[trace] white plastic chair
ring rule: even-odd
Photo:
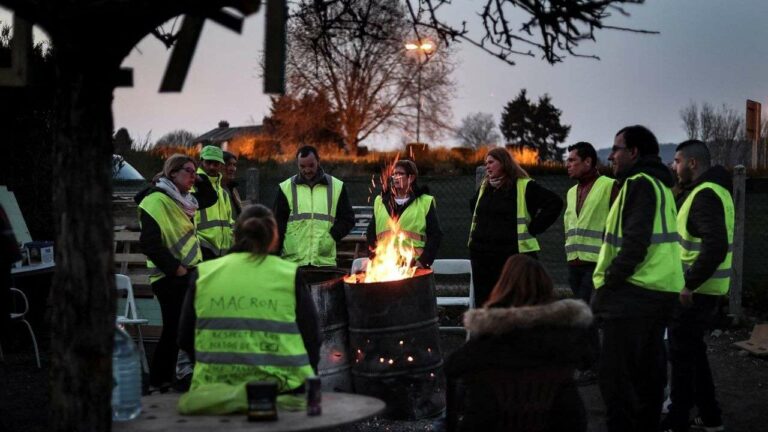
[[[37,367],[41,369],[41,364],[39,352],[34,332],[28,321],[24,318],[29,309],[29,305],[27,297],[21,290],[12,287],[10,289],[12,294],[18,295],[23,301],[23,311],[19,312],[11,312],[10,317],[11,321],[19,321],[25,324],[30,334],[35,352]],[[4,358],[2,353],[2,349],[0,347],[0,358]]]
[[[122,315],[118,314],[116,317],[116,323],[121,326],[132,325],[136,327],[138,338],[138,347],[144,372],[149,373],[149,369],[145,350],[141,326],[148,324],[148,320],[138,317],[131,281],[128,276],[121,274],[115,274],[116,282],[116,288],[118,292],[122,291],[126,292],[124,313]]]
[[[361,257],[353,260],[350,271],[350,274],[353,274],[365,271],[367,267],[369,260],[367,257]]]
[[[436,299],[438,306],[466,306],[468,310],[474,308],[475,304],[474,288],[472,278],[472,270],[470,260],[466,259],[438,259],[433,262],[431,267],[435,275],[454,275],[465,274],[469,275],[469,281],[468,294],[466,297],[450,296],[438,296]],[[439,329],[447,331],[464,331],[464,326],[443,326]]]

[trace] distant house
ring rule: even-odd
[[[264,135],[263,126],[259,125],[249,126],[231,127],[227,121],[220,121],[217,128],[211,130],[193,139],[192,146],[216,145],[226,150],[236,139],[246,139],[258,137]]]

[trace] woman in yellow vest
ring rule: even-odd
[[[512,158],[509,152],[504,148],[498,147],[490,150],[485,159],[486,175],[478,191],[471,201],[473,216],[468,246],[470,251],[476,304],[483,304],[498,280],[507,258],[518,253],[525,253],[535,257],[540,247],[535,237],[552,225],[559,216],[563,205],[562,200],[554,193],[536,183]]]
[[[416,164],[409,160],[399,160],[394,164],[390,187],[375,198],[373,216],[369,224],[366,235],[371,259],[372,259],[378,240],[390,232],[389,221],[395,217],[399,222],[401,232],[405,237],[403,242],[415,249],[415,266],[420,267],[430,267],[435,259],[443,234],[439,225],[434,197],[428,194],[428,188],[417,185],[418,170]]]
[[[161,172],[154,178],[153,185],[137,194],[135,199],[138,205],[141,229],[140,244],[143,252],[148,258],[147,266],[152,270],[150,277],[152,289],[160,304],[163,323],[162,333],[154,353],[150,369],[150,386],[162,391],[167,391],[174,378],[178,349],[176,342],[179,315],[191,273],[201,259],[200,246],[196,236],[194,217],[196,210],[212,205],[216,200],[216,194],[210,182],[197,176],[194,159],[182,154],[174,154],[167,159]],[[196,190],[194,194],[189,192],[194,185]]]
[[[189,289],[183,308],[179,332],[179,346],[193,357],[195,364],[190,390],[179,402],[180,412],[193,414],[234,412],[244,410],[246,405],[245,384],[250,381],[275,381],[281,394],[300,391],[307,377],[314,376],[319,358],[320,337],[315,308],[294,263],[270,254],[277,250],[278,243],[277,224],[271,211],[261,204],[244,208],[235,225],[235,243],[227,256],[199,264],[197,278]]]

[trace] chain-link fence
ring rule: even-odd
[[[743,304],[747,307],[757,310],[768,311],[768,178],[747,179],[746,189],[743,267]]]

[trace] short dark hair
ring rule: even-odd
[[[399,160],[395,163],[394,167],[399,167],[405,170],[407,175],[414,175],[418,176],[418,169],[415,163],[411,160],[403,159],[404,160]]]
[[[637,148],[639,156],[652,155],[658,156],[659,152],[659,145],[656,137],[648,128],[639,125],[625,127],[615,134],[618,136],[623,134],[625,144],[628,149]]]
[[[310,154],[314,154],[314,155],[319,162],[320,158],[317,149],[313,146],[308,145],[304,145],[298,149],[296,154],[296,158],[302,157],[306,157]]]
[[[681,152],[688,158],[696,159],[701,165],[707,167],[711,165],[711,154],[706,144],[699,140],[688,140],[679,144],[676,148],[676,152]]]
[[[570,152],[575,150],[579,157],[583,160],[587,158],[591,158],[593,167],[597,167],[598,161],[597,152],[591,143],[581,141],[583,142],[578,142],[566,148],[568,152]]]
[[[232,159],[236,160],[238,159],[236,155],[230,152],[226,151],[224,151],[223,154],[223,158],[226,164],[227,163]]]

